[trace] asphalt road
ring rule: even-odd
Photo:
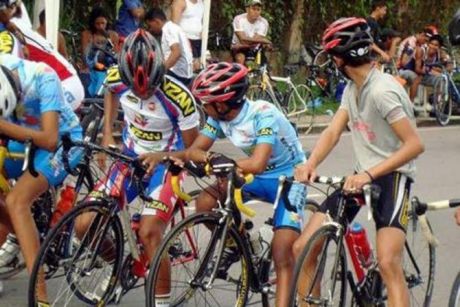
[[[460,198],[460,126],[442,128],[420,128],[419,130],[426,147],[426,151],[417,161],[417,179],[413,189],[413,195],[419,196],[422,200],[429,201],[451,198]],[[436,255],[436,267],[435,286],[432,306],[447,306],[450,288],[455,277],[460,268],[460,235],[460,229],[454,222],[452,209],[447,211],[433,212],[429,213],[429,217],[436,235],[440,242]],[[352,167],[353,155],[351,148],[351,138],[349,134],[344,134],[343,138],[330,156],[319,168],[320,173],[326,175],[347,175],[353,171]],[[4,290],[0,300],[0,306],[6,307],[26,306],[27,277],[24,272],[12,279],[4,282]],[[129,292],[122,300],[121,306],[143,306],[144,301],[142,288]],[[215,150],[223,152],[234,157],[242,154],[225,140],[215,145]],[[271,214],[271,210],[267,206],[255,208],[259,213],[255,220],[255,225],[260,225],[266,217]],[[317,139],[316,135],[300,137],[305,150],[311,149]],[[368,222],[363,212],[358,215],[357,219],[367,227],[372,239],[374,232],[373,223]],[[319,201],[320,195],[310,189],[310,197],[316,197]]]

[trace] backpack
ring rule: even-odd
[[[460,8],[456,13],[451,21],[448,26],[449,38],[450,42],[453,46],[460,45]]]

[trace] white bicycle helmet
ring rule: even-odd
[[[5,118],[9,117],[13,112],[16,107],[18,99],[19,92],[17,83],[15,81],[11,71],[2,65],[0,65],[0,117]]]

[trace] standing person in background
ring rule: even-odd
[[[66,59],[68,59],[68,55],[67,50],[65,39],[62,33],[58,31],[58,44],[57,48],[56,48],[61,55]],[[46,25],[45,21],[46,19],[45,10],[42,10],[40,14],[39,15],[39,26],[36,31],[43,37],[46,38]]]
[[[119,50],[119,36],[115,31],[109,30],[108,24],[109,18],[103,7],[97,6],[92,10],[88,19],[88,29],[83,31],[81,34],[81,49],[83,57],[84,68],[84,72],[89,75],[88,94],[92,97],[97,95],[107,75],[107,68],[113,65],[116,61],[115,55]]]
[[[371,34],[374,40],[374,42],[371,47],[373,52],[379,55],[384,62],[388,62],[392,59],[386,52],[382,50],[383,46],[383,42],[382,42],[380,25],[379,23],[383,21],[387,13],[388,8],[385,0],[375,0],[372,2],[371,11],[372,9],[370,16],[366,18],[366,20],[370,28]]]
[[[124,0],[119,10],[118,19],[115,25],[115,31],[119,34],[120,38],[120,43],[123,43],[125,37],[126,37],[131,33],[138,29],[143,18],[145,13],[145,11],[141,0]]]
[[[179,25],[185,33],[186,37],[189,39],[191,46],[193,58],[193,70],[197,72],[200,68],[200,63],[202,40],[201,38],[203,27],[204,5],[203,0],[174,0],[171,9],[171,21]]]
[[[262,8],[262,4],[261,0],[248,0],[246,6],[246,13],[238,15],[235,17],[232,24],[234,32],[232,40],[232,55],[237,63],[244,65],[245,61],[248,56],[254,56],[254,48],[261,44],[271,46],[271,41],[266,38],[269,27],[268,21],[261,16]]]
[[[165,67],[167,71],[167,74],[182,82],[184,85],[188,86],[191,81],[193,73],[193,58],[190,43],[185,34],[179,26],[171,21],[168,21],[164,12],[159,7],[148,11],[145,17],[148,29],[149,32],[156,36],[161,36],[161,46],[164,56]]]

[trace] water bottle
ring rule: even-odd
[[[360,223],[355,222],[351,227],[350,234],[353,240],[354,249],[357,254],[359,260],[360,260],[361,264],[364,268],[368,268],[373,262],[373,257],[372,248],[369,242],[367,236],[366,231]]]
[[[76,195],[75,189],[74,187],[70,185],[66,185],[64,189],[62,189],[60,194],[60,198],[53,213],[51,220],[51,226],[52,226],[56,225],[60,218],[72,209],[73,205]]]

